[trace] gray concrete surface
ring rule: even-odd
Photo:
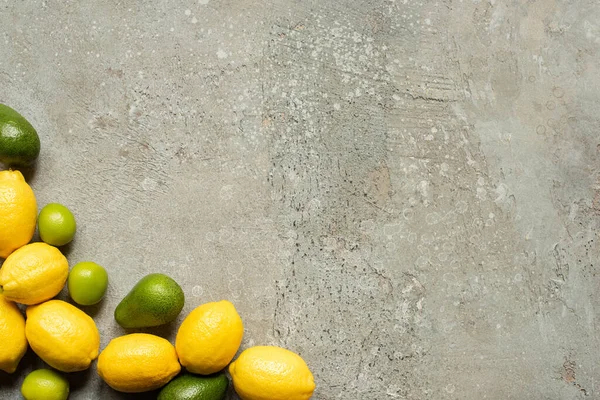
[[[187,296],[186,312],[208,300],[233,300],[246,323],[244,345],[278,344],[299,352],[309,363],[318,384],[314,399],[560,399],[600,399],[600,277],[598,273],[600,205],[600,128],[600,7],[596,1],[404,0],[320,0],[44,1],[0,1],[0,101],[20,110],[39,129],[44,147],[31,181],[41,205],[58,200],[74,209],[80,226],[76,240],[66,251],[71,263],[91,259],[107,267],[111,280],[108,299],[91,311],[101,329],[102,345],[123,332],[111,318],[115,305],[146,272],[167,272],[182,284]],[[132,399],[111,390],[96,377],[95,364],[89,372],[72,376],[72,399]],[[0,375],[0,398],[16,398],[25,373],[40,363],[30,353],[15,376]],[[158,331],[173,340],[176,324]]]

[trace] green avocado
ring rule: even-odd
[[[141,328],[157,326],[165,324],[175,320],[181,311],[184,305],[185,297],[182,289],[173,279],[166,275],[158,273],[154,273],[144,277],[139,281],[119,304],[115,310],[114,315],[116,321],[124,328]]]
[[[37,158],[40,152],[40,139],[35,129],[23,116],[13,109],[0,103],[0,162],[9,167],[21,167],[31,165]]]
[[[199,376],[188,374],[183,375],[175,379],[162,389],[156,400],[224,400],[229,382],[227,377],[222,373],[209,376]]]

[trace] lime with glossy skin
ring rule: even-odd
[[[38,134],[31,124],[19,113],[6,105],[0,104],[0,162],[10,167],[14,166],[18,167],[30,165],[37,159],[40,151],[40,142]]]
[[[21,393],[26,400],[66,400],[69,395],[69,383],[66,378],[53,370],[45,369],[39,369],[33,371],[25,378],[21,387]]]
[[[102,299],[106,292],[108,284],[108,275],[105,269],[101,266],[93,262],[80,262],[74,266],[69,274],[67,284],[70,297],[78,304],[86,306],[96,304]]]
[[[46,243],[55,246],[62,246],[72,241],[76,231],[76,222],[74,217],[70,210],[62,204],[54,203],[49,203],[40,212],[38,219],[38,226],[40,237]]]

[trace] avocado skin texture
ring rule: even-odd
[[[6,105],[0,103],[0,162],[9,167],[25,167],[34,163],[40,152],[40,140],[37,132],[33,126],[17,111]]]
[[[175,379],[162,389],[156,400],[224,400],[229,383],[228,378],[222,373],[209,376],[198,376],[189,374],[185,374]]]
[[[155,273],[146,276],[139,281],[119,304],[115,310],[114,315],[116,322],[124,328],[143,328],[157,326],[166,324],[176,319],[184,306],[185,298],[183,291],[179,285],[171,278],[163,274]]]

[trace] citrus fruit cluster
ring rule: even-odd
[[[105,295],[109,282],[107,270],[92,261],[81,262],[69,269],[69,262],[59,248],[73,241],[77,227],[75,217],[66,206],[56,203],[47,204],[38,214],[35,194],[20,172],[13,168],[30,165],[38,156],[40,149],[39,139],[33,126],[15,110],[0,104],[0,161],[11,169],[0,171],[0,259],[4,259],[0,271],[0,369],[13,374],[29,346],[51,369],[34,370],[22,381],[21,392],[26,400],[66,400],[69,395],[69,383],[63,374],[88,369],[97,357],[97,374],[114,390],[127,393],[138,393],[162,389],[157,395],[159,400],[223,400],[230,382],[224,370],[228,367],[235,390],[242,400],[310,400],[315,388],[313,376],[303,359],[294,352],[275,346],[254,346],[245,350],[233,361],[240,348],[244,332],[243,322],[234,305],[226,300],[199,305],[186,316],[179,327],[174,345],[164,338],[148,333],[133,333],[112,339],[100,352],[100,335],[94,320],[80,308],[68,302],[54,299],[66,284],[71,298],[76,305],[87,306],[99,303]],[[153,273],[142,278],[121,301],[114,311],[115,322],[128,329],[145,329],[173,322],[182,311],[185,301],[184,291],[174,280],[165,274]],[[31,242],[37,225],[41,242]],[[16,303],[26,306],[25,317]],[[183,366],[188,371],[180,375]]]

